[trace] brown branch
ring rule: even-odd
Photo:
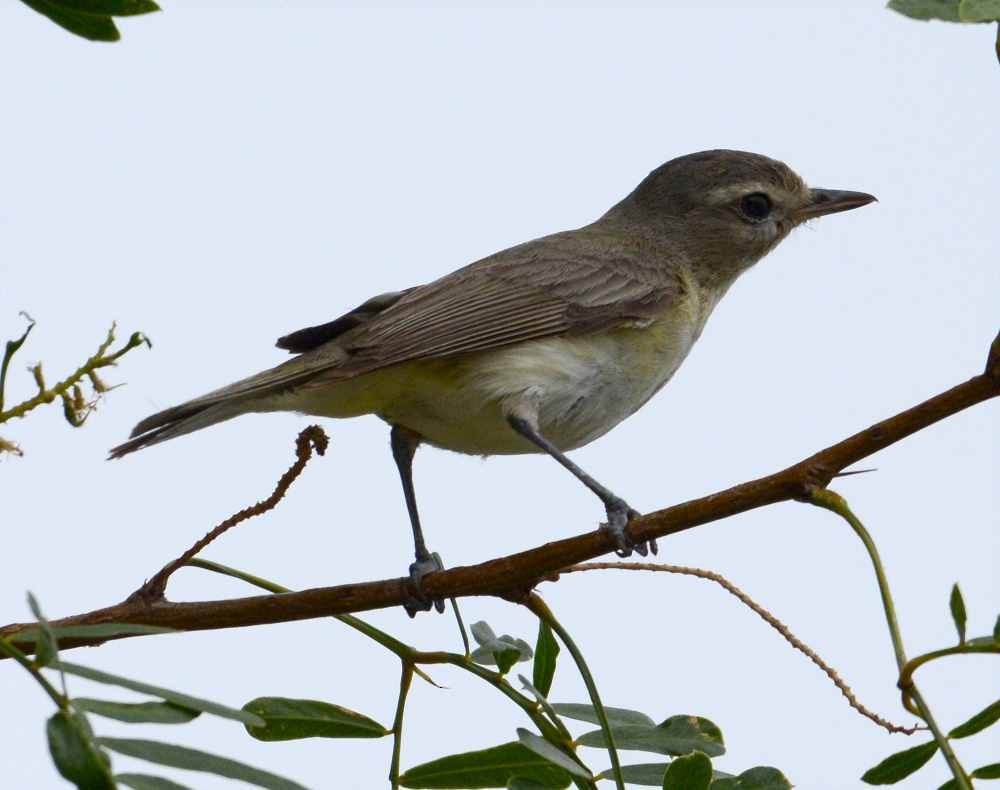
[[[904,727],[893,723],[875,713],[862,704],[836,671],[774,615],[721,574],[698,568],[658,563],[626,562],[592,562],[561,569],[549,578],[554,581],[562,574],[599,570],[625,570],[663,572],[697,577],[717,583],[743,603],[774,629],[790,644],[805,655],[826,674],[847,700],[850,706],[867,718],[892,733],[901,733],[909,735],[927,728],[922,726]]]
[[[833,445],[777,473],[631,520],[628,533],[636,543],[659,538],[740,513],[782,501],[805,499],[815,487],[825,487],[832,478],[847,467],[943,419],[1000,394],[1000,334],[992,346],[984,373]],[[404,577],[238,599],[179,603],[162,600],[154,601],[128,600],[109,607],[55,621],[54,626],[122,622],[165,626],[180,630],[208,630],[301,620],[401,605],[407,594],[408,577]],[[430,574],[423,580],[427,596],[437,599],[476,595],[493,595],[519,601],[541,580],[560,569],[613,552],[615,544],[604,531],[592,531],[504,557]],[[62,648],[99,644],[101,639],[61,639]],[[9,636],[33,624],[17,623],[0,628],[0,636]]]

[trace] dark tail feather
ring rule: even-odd
[[[206,405],[186,404],[169,409],[150,416],[138,423],[132,432],[130,440],[110,450],[109,459],[116,459],[140,449],[184,435],[232,418],[249,410],[244,407],[245,401],[235,400]]]

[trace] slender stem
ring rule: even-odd
[[[538,594],[533,592],[527,598],[525,604],[537,617],[545,622],[551,629],[557,633],[571,654],[585,683],[604,735],[617,789],[624,790],[624,780],[618,755],[610,725],[593,677],[581,652],[569,634],[557,619],[545,602]]]
[[[67,697],[59,692],[41,673],[39,669],[29,657],[4,639],[0,637],[0,652],[5,654],[19,663],[29,672],[58,707],[62,710],[66,710],[69,704]]]
[[[971,645],[967,643],[962,645],[955,646],[926,653],[909,660],[904,666],[900,674],[898,685],[900,689],[906,692],[914,685],[912,677],[917,668],[924,664],[942,657],[953,655],[990,653],[1000,653],[1000,646],[995,644],[989,645]]]
[[[898,670],[902,673],[908,663],[888,582],[880,556],[873,539],[862,523],[852,511],[844,498],[830,489],[813,488],[810,493],[810,503],[840,515],[849,524],[865,546],[873,565],[898,666]],[[937,724],[925,700],[911,680],[910,685],[903,691],[904,706],[909,696],[915,705],[915,710],[906,705],[907,709],[917,714],[926,722],[950,768],[959,790],[972,790],[971,782],[953,750],[949,740]]]
[[[450,601],[460,632],[464,648],[464,652],[466,656],[469,656],[471,652],[469,639],[460,610],[457,599],[451,597]]]
[[[393,726],[393,747],[389,774],[392,790],[398,790],[399,786],[400,765],[404,711],[414,672],[412,664],[403,660],[399,694]]]

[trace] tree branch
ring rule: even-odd
[[[823,488],[843,469],[941,420],[1000,394],[1000,333],[992,344],[984,373],[831,446],[779,472],[633,519],[628,527],[631,538],[637,543],[674,534],[694,527],[782,501],[807,499],[814,488]],[[112,606],[51,622],[54,627],[112,622],[147,624],[189,631],[241,627],[315,618],[401,605],[407,593],[408,577],[226,600],[191,602],[128,600]],[[475,565],[457,567],[428,575],[423,582],[427,596],[437,599],[488,594],[522,602],[537,583],[561,569],[614,551],[613,541],[604,531],[593,531]],[[61,638],[61,649],[102,643],[103,639]],[[34,624],[20,623],[0,627],[0,636],[10,637]],[[18,643],[24,649],[32,649],[32,643]]]

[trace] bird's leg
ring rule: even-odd
[[[649,541],[648,548],[646,543],[635,543],[629,536],[625,528],[631,517],[640,515],[623,500],[584,471],[541,434],[532,423],[522,417],[512,415],[507,417],[509,423],[514,430],[560,463],[601,499],[606,508],[608,523],[604,528],[613,538],[617,546],[616,553],[621,557],[631,556],[633,550],[645,557],[650,550],[655,555],[658,549],[655,540]]]
[[[430,600],[422,589],[422,578],[430,572],[444,570],[439,555],[429,552],[425,544],[417,507],[412,477],[412,460],[421,440],[419,435],[400,426],[393,424],[390,435],[391,449],[399,472],[414,539],[415,562],[410,565],[409,572],[413,587],[413,591],[403,605],[410,617],[414,617],[418,611],[428,611],[433,606],[439,612],[444,612],[444,600]]]

